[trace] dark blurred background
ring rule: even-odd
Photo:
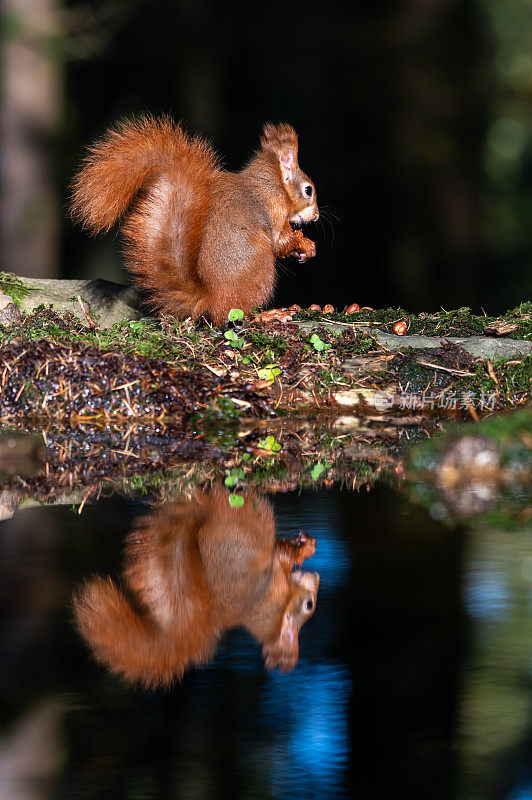
[[[0,117],[2,142],[1,269],[32,276],[128,278],[120,263],[120,242],[116,234],[94,241],[72,225],[65,214],[66,189],[86,144],[119,117],[142,112],[169,112],[212,140],[230,169],[238,169],[256,146],[263,121],[291,121],[300,133],[300,163],[316,183],[320,205],[330,213],[329,220],[307,229],[318,245],[318,257],[302,267],[290,259],[282,264],[274,303],[400,305],[414,311],[465,306],[497,314],[527,298],[532,285],[532,6],[524,0],[438,0],[291,2],[252,3],[241,0],[101,0],[92,3],[49,0],[2,0],[2,87]]]

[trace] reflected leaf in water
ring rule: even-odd
[[[224,488],[216,487],[207,493],[197,492],[189,499],[181,499],[161,506],[142,518],[126,541],[122,587],[109,578],[94,577],[75,594],[74,610],[77,627],[99,661],[131,682],[139,682],[149,687],[168,685],[181,678],[187,666],[207,663],[213,656],[223,630],[243,625],[262,646],[266,667],[289,671],[298,663],[300,627],[314,614],[319,583],[318,573],[292,569],[314,553],[317,541],[303,532],[291,540],[276,540],[273,510],[265,499],[251,492],[246,495],[242,507],[233,507]]]

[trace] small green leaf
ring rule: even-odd
[[[276,364],[267,364],[265,367],[258,370],[258,377],[261,379],[272,381],[279,375],[281,374],[281,371]]]
[[[270,435],[263,439],[258,442],[258,447],[269,452],[274,453],[279,451],[282,449],[280,444],[276,440],[274,436]]]
[[[232,322],[242,319],[243,319],[244,315],[244,312],[240,309],[231,309],[228,316],[228,320]]]
[[[229,341],[232,347],[239,349],[244,345],[244,339],[238,337],[236,333],[232,330],[229,330],[224,333],[224,337]]]
[[[319,352],[330,348],[332,345],[323,342],[317,334],[313,334],[310,338],[310,344],[312,344],[315,350]]]
[[[312,480],[317,481],[321,476],[328,468],[327,462],[317,462],[312,469],[310,473]]]
[[[229,495],[229,503],[233,508],[237,508],[242,506],[244,503],[244,497],[233,493]]]
[[[244,478],[244,472],[242,468],[235,467],[230,470],[226,470],[225,485],[230,488],[235,486],[238,482],[240,480]]]
[[[250,363],[250,359],[246,357],[245,357],[243,358],[242,359],[242,364],[248,364]]]
[[[251,454],[246,452],[242,454],[242,460],[246,461],[250,460],[251,456]]]

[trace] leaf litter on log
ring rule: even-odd
[[[234,402],[248,414],[259,416],[271,413],[267,398],[247,384],[219,377],[204,369],[190,370],[178,370],[166,362],[143,356],[103,352],[89,346],[73,344],[60,344],[47,340],[6,343],[0,351],[0,418],[37,417],[73,418],[79,420],[91,420],[117,418],[161,419],[168,418],[179,420],[206,409],[222,397]]]

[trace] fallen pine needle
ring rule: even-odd
[[[494,382],[497,386],[499,383],[498,379],[491,362],[488,358],[486,362],[488,373],[490,377]]]
[[[92,488],[92,487],[87,490],[87,491],[78,509],[78,515],[81,515],[84,506],[87,500],[93,489]]]
[[[463,370],[459,370],[446,367],[418,359],[419,364],[427,367],[445,371],[449,373],[458,375],[462,376],[475,377],[477,374],[469,372]]]
[[[83,302],[80,295],[78,295],[77,298],[79,304],[81,308],[82,312],[90,326],[93,330],[95,330],[97,326],[91,318],[87,311]]]

